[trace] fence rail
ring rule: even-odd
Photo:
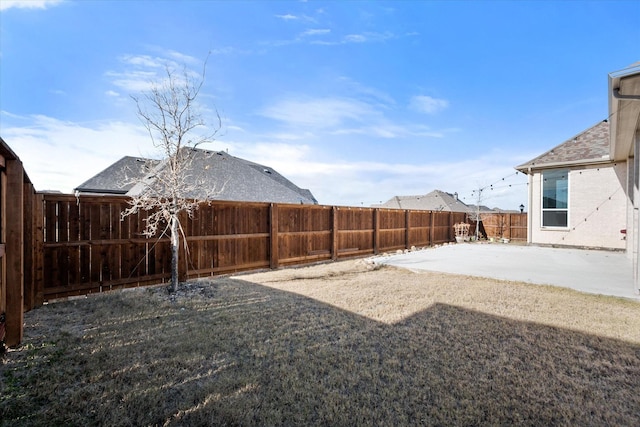
[[[182,218],[187,245],[181,248],[180,277],[184,279],[256,269],[270,268],[374,254],[417,246],[427,246],[453,241],[452,224],[468,220],[465,213],[306,205],[224,202],[213,202],[201,205],[192,218]],[[142,234],[147,214],[143,212],[121,219],[121,212],[128,206],[126,197],[110,196],[83,196],[43,194],[36,210],[41,212],[41,232],[35,238],[42,257],[34,263],[41,299],[50,299],[164,282],[170,278],[171,253],[169,239],[165,237],[145,238]]]

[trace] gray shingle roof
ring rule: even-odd
[[[401,209],[429,210],[434,211],[441,211],[462,212],[471,213],[470,207],[458,199],[456,194],[452,194],[438,190],[435,190],[425,195],[403,196],[395,196],[378,207]]]
[[[610,145],[609,132],[609,122],[604,120],[537,157],[523,164],[516,167],[516,169],[526,173],[529,168],[543,168],[549,166],[556,166],[564,164],[568,165],[573,164],[600,162],[609,160],[609,149]]]
[[[317,200],[308,189],[302,189],[270,167],[235,157],[224,152],[185,148],[183,153],[191,157],[192,163],[185,176],[187,181],[193,185],[193,190],[183,196],[191,198],[233,201],[266,202],[274,203],[317,204]],[[133,194],[140,190],[141,184],[124,186],[122,169],[134,160],[139,163],[139,159],[126,157],[103,171],[79,187],[77,191],[86,192],[96,186],[97,193],[106,193]],[[146,175],[146,185],[153,185],[154,179],[166,166],[166,162],[155,161],[152,169],[145,174],[140,174],[135,177],[138,182]],[[139,167],[135,170],[139,172],[145,171]]]
[[[138,157],[125,156],[101,172],[75,188],[76,191],[83,193],[118,194],[126,194],[133,186],[136,182],[146,175],[156,166],[161,162],[158,160],[147,159]]]

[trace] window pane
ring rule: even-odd
[[[546,227],[566,227],[568,222],[567,221],[567,211],[543,211],[542,225]]]
[[[543,173],[543,209],[567,209],[568,205],[568,174],[566,170],[562,170],[560,171],[551,171]]]

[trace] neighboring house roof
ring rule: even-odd
[[[395,196],[384,203],[376,206],[385,208],[441,211],[462,212],[471,212],[470,207],[458,199],[457,193],[452,194],[438,190],[435,190],[425,195],[403,196]]]
[[[317,201],[309,190],[300,188],[272,168],[232,156],[227,153],[197,149],[185,148],[184,153],[189,156],[192,163],[185,176],[187,182],[194,188],[183,196],[190,198],[234,201],[309,204],[317,204]],[[147,185],[153,186],[155,177],[161,173],[167,165],[166,161],[133,158],[137,167],[137,174],[127,169],[129,182],[133,176],[137,184],[133,185],[123,185],[123,166],[127,166],[131,161],[125,158],[95,176],[76,190],[87,193],[88,183],[100,183],[97,193],[116,193],[133,195],[139,193]]]
[[[609,152],[610,143],[609,132],[609,122],[604,120],[537,157],[523,164],[516,167],[516,169],[524,173],[528,173],[529,169],[538,169],[567,166],[571,165],[601,163],[610,161]]]
[[[160,163],[160,160],[155,160],[137,157],[125,156],[98,174],[86,181],[74,190],[81,193],[116,194],[125,194],[141,179]]]

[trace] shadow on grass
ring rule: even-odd
[[[215,281],[199,295],[172,303],[161,297],[160,290],[140,290],[102,295],[84,300],[52,304],[27,314],[37,316],[41,325],[27,324],[25,346],[19,351],[10,353],[1,370],[0,425],[470,425],[640,425],[640,345],[537,324],[511,320],[439,303],[395,325],[380,323],[305,297],[226,277]],[[42,336],[42,322],[61,322],[56,336]]]

